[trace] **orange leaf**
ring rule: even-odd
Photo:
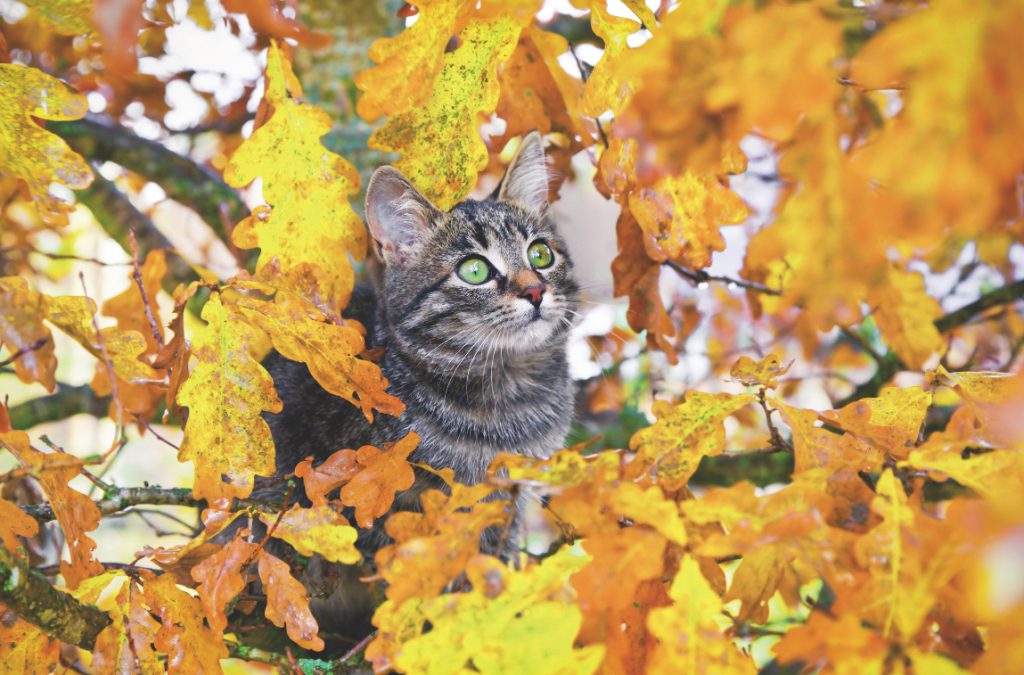
[[[776,379],[780,376],[786,374],[795,361],[791,360],[783,364],[775,354],[771,354],[756,363],[750,357],[742,356],[733,366],[730,372],[731,377],[727,381],[739,382],[747,386],[763,386],[774,389],[777,385]]]
[[[154,620],[144,602],[144,592],[130,579],[122,587],[110,612],[112,623],[98,635],[94,649],[92,665],[98,675],[120,675],[124,674],[159,675],[166,671],[153,646],[160,624]]]
[[[96,543],[84,533],[97,529],[102,514],[93,501],[86,496],[68,487],[68,483],[80,473],[83,461],[71,455],[59,453],[44,454],[32,448],[27,433],[19,431],[13,431],[0,436],[23,466],[32,470],[35,477],[51,505],[56,519],[60,525],[71,554],[71,564],[61,560],[61,572],[69,589],[76,589],[82,580],[100,574],[104,571],[102,564],[92,558]]]
[[[630,448],[638,451],[636,457],[627,467],[627,475],[636,478],[643,476],[658,481],[668,491],[682,488],[696,470],[702,457],[719,455],[724,449],[725,441],[724,419],[742,407],[756,400],[753,394],[734,395],[723,393],[714,395],[696,391],[687,393],[686,402],[674,408],[662,401],[656,401],[652,410],[659,419],[656,424],[635,434],[630,441]]]
[[[167,574],[154,578],[145,574],[145,598],[152,611],[161,618],[162,624],[155,637],[156,650],[168,654],[167,665],[167,675],[221,675],[220,660],[228,657],[228,651],[219,635],[204,625],[202,607],[200,601],[177,587],[173,575]]]
[[[361,470],[356,457],[356,450],[343,449],[335,453],[318,466],[313,467],[311,457],[299,463],[295,470],[295,475],[302,479],[307,496],[312,502],[314,507],[327,505],[326,495],[346,483]]]
[[[191,577],[201,585],[197,589],[211,630],[221,634],[227,626],[226,608],[246,586],[243,567],[256,549],[256,545],[247,541],[250,532],[244,528],[240,528],[228,546],[216,552],[191,569]]]
[[[159,346],[153,336],[152,327],[146,315],[143,298],[134,279],[134,272],[130,272],[128,276],[129,286],[125,291],[103,303],[102,314],[116,319],[118,328],[124,331],[134,330],[142,335],[147,345],[145,354],[152,355],[159,351]],[[161,288],[161,282],[167,271],[165,253],[161,248],[149,252],[140,271],[150,308],[161,337],[165,334],[156,303],[156,297]]]
[[[5,499],[0,498],[0,535],[7,550],[14,555],[19,555],[19,549],[24,549],[17,537],[34,537],[39,531],[38,523],[21,509]],[[1,434],[0,438],[6,438],[10,434]]]
[[[30,290],[26,281],[17,277],[0,277],[0,346],[6,347],[11,355],[24,349],[25,353],[14,362],[15,373],[20,381],[26,384],[38,381],[52,394],[55,387],[55,372],[57,361],[54,352],[52,333],[42,322],[46,315],[47,307],[45,297],[42,293]],[[30,349],[40,341],[45,341],[39,349]]]
[[[319,627],[310,610],[305,588],[291,575],[289,566],[263,549],[257,555],[259,574],[267,594],[266,617],[279,627],[286,626],[289,637],[302,647],[316,651],[322,651],[325,643],[318,635]]]
[[[947,342],[940,334],[933,322],[944,314],[941,305],[926,293],[922,274],[909,273],[896,269],[889,269],[887,283],[872,290],[867,299],[869,303],[877,308],[873,315],[884,342],[889,345],[910,370],[921,370],[933,354],[945,355]]]
[[[39,628],[27,622],[0,605],[0,672],[23,675],[45,675],[55,671],[60,654],[61,641],[49,637]]]
[[[357,451],[356,460],[364,468],[342,488],[340,496],[342,503],[356,508],[356,521],[358,526],[369,530],[373,525],[373,520],[382,516],[389,511],[394,501],[395,493],[411,487],[414,481],[414,472],[407,459],[419,443],[420,438],[415,432],[409,432],[407,436],[390,447],[385,446],[382,450],[372,446],[363,446]]]
[[[882,390],[880,398],[865,399],[852,403],[839,411],[826,411],[820,414],[835,425],[865,442],[898,458],[905,458],[909,451],[916,444],[932,400],[932,394],[924,391],[922,387],[898,388],[890,387]]]

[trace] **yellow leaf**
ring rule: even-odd
[[[232,309],[250,323],[269,334],[276,349],[286,358],[306,363],[312,375],[324,389],[347,400],[362,410],[368,421],[373,421],[372,409],[397,416],[404,410],[404,405],[396,398],[384,392],[387,383],[376,364],[356,357],[366,348],[362,334],[353,327],[323,323],[326,317],[319,311],[292,301],[272,303],[259,303],[241,296]]]
[[[147,364],[139,360],[139,356],[146,352],[146,344],[142,335],[135,331],[123,331],[116,327],[101,328],[98,335],[94,327],[93,320],[96,310],[95,304],[90,298],[73,296],[47,297],[47,320],[82,346],[105,368],[104,349],[112,364],[115,374],[127,382],[146,383],[161,379],[159,375]]]
[[[516,45],[522,25],[506,14],[487,19],[471,18],[461,34],[463,44],[455,51],[445,55],[445,65],[430,95],[422,105],[392,117],[370,137],[369,144],[371,148],[402,153],[403,157],[392,165],[440,209],[447,211],[475,187],[478,172],[486,168],[488,157],[487,148],[479,134],[478,127],[483,118],[494,111],[499,97],[498,66],[509,58]]]
[[[256,332],[222,303],[218,293],[213,293],[201,312],[208,325],[192,342],[192,353],[199,359],[188,380],[179,390],[177,403],[189,408],[188,422],[178,456],[180,462],[193,461],[195,476],[193,491],[198,499],[216,500],[247,497],[253,490],[253,475],[272,476],[275,470],[274,449],[269,428],[260,415],[261,411],[280,412],[282,405],[268,373],[248,355],[247,347],[256,339]],[[222,474],[228,477],[228,484],[221,479]]]
[[[791,360],[785,363],[781,363],[779,357],[775,354],[771,354],[760,361],[756,362],[748,356],[741,356],[733,366],[730,372],[731,377],[727,381],[739,382],[747,386],[764,386],[768,388],[774,388],[778,385],[776,381],[778,377],[787,373],[795,361]]]
[[[418,635],[404,643],[395,664],[403,671],[453,675],[471,670],[489,675],[513,675],[517,673],[588,675],[596,671],[604,655],[603,644],[574,649],[574,641],[582,623],[580,608],[563,600],[567,577],[586,562],[563,551],[521,572],[512,573],[497,559],[478,555],[468,562],[466,573],[473,589],[466,593],[443,596],[428,603],[422,614],[433,626],[430,632]]]
[[[718,394],[690,391],[683,404],[673,408],[663,401],[656,402],[652,412],[659,418],[656,424],[635,434],[630,441],[631,449],[637,450],[637,456],[627,467],[627,475],[634,477],[645,476],[660,482],[667,491],[682,488],[696,470],[703,456],[716,456],[724,450],[725,440],[724,419],[744,406],[756,400],[754,394],[733,395],[724,393]]]
[[[47,309],[45,296],[41,293],[30,290],[25,280],[17,277],[0,277],[0,346],[5,346],[11,355],[23,349],[28,350],[14,362],[15,372],[21,382],[27,384],[38,381],[52,394],[55,387],[55,372],[57,364],[51,331],[43,324]],[[40,340],[46,341],[39,349],[29,349]]]
[[[142,590],[132,581],[123,585],[110,612],[112,623],[98,635],[93,655],[92,666],[98,675],[120,675],[125,672],[141,675],[162,675],[166,670],[153,646],[160,625],[151,615],[145,603]]]
[[[31,6],[38,14],[44,23],[50,26],[57,32],[63,35],[75,35],[93,32],[96,28],[92,18],[94,0],[35,0]]]
[[[890,125],[858,158],[894,200],[887,208],[896,227],[910,234],[926,235],[934,243],[934,233],[951,226],[957,234],[969,236],[985,230],[1002,229],[1007,220],[1017,219],[1020,166],[1024,165],[1024,120],[1018,114],[1024,74],[1020,37],[1024,32],[1024,8],[1018,0],[995,0],[978,4],[969,0],[945,0],[896,22],[869,42],[855,58],[850,76],[865,88],[899,89],[903,106]]]
[[[205,626],[203,620],[204,616],[199,599],[190,595],[176,585],[174,575],[166,574],[156,577],[144,575],[145,598],[152,612],[161,618],[162,624],[155,637],[156,650],[168,654],[166,675],[221,675],[220,660],[228,657],[228,651],[220,636]]]
[[[302,555],[309,556],[318,553],[328,560],[348,564],[358,563],[363,557],[354,546],[357,536],[357,532],[340,513],[334,510],[330,505],[325,504],[306,509],[295,506],[287,511],[272,535],[289,543]],[[261,520],[269,526],[275,522],[276,517],[260,515]]]
[[[599,62],[595,65],[585,84],[580,102],[580,113],[586,117],[597,118],[609,109],[617,116],[627,102],[635,86],[629,79],[621,77],[615,63],[629,52],[626,38],[639,30],[641,26],[637,21],[612,15],[607,9],[606,4],[603,0],[576,0],[575,5],[582,9],[590,9],[592,30],[604,41],[604,51]]]
[[[422,105],[430,94],[435,80],[445,64],[445,48],[451,37],[459,33],[459,24],[463,22],[474,5],[466,0],[422,0],[415,5],[418,10],[417,21],[395,37],[378,39],[370,47],[369,56],[373,62],[380,65],[358,74],[355,79],[356,86],[365,93],[357,103],[357,113],[368,121],[374,121],[382,115],[394,116],[410,108]]]
[[[692,172],[686,172],[681,175],[663,178],[653,186],[632,190],[629,194],[629,207],[646,236],[644,242],[648,256],[657,262],[673,260],[685,266],[699,269],[710,265],[713,252],[725,250],[725,243],[719,231],[720,226],[741,224],[750,213],[738,195],[720,184],[712,173],[700,176]]]
[[[348,196],[359,192],[360,180],[353,166],[339,156],[327,151],[318,140],[331,129],[331,120],[324,112],[289,96],[285,81],[294,78],[290,66],[274,43],[268,52],[266,101],[273,106],[273,116],[246,140],[232,156],[224,175],[225,181],[235,187],[243,187],[261,176],[264,199],[274,208],[257,207],[251,216],[237,225],[232,235],[234,243],[242,248],[260,248],[257,273],[273,258],[279,258],[283,272],[306,262],[319,267],[321,289],[331,304],[340,309],[348,304],[354,277],[348,256],[359,263],[366,255],[366,232],[363,223],[350,206]]]
[[[825,411],[820,414],[835,425],[877,448],[903,459],[916,444],[932,400],[932,394],[921,387],[898,388],[890,387],[882,390],[880,398],[863,399],[855,402],[838,411]]]
[[[873,316],[883,339],[910,370],[921,370],[933,354],[945,355],[947,342],[939,332],[933,322],[944,314],[940,303],[926,294],[923,277],[917,273],[910,273],[890,268],[886,283],[869,293],[868,302],[877,308]]]
[[[686,546],[687,541],[685,529],[676,503],[672,500],[666,499],[662,489],[656,486],[644,490],[635,483],[624,482],[616,488],[611,504],[621,513],[626,515],[633,523],[650,525],[665,537],[682,546]]]
[[[683,560],[669,593],[675,605],[669,607],[652,609],[648,616],[647,624],[651,632],[660,642],[651,658],[646,672],[652,675],[675,675],[681,673],[714,673],[718,675],[753,675],[757,670],[753,661],[736,647],[728,636],[724,635],[713,619],[722,612],[722,600],[712,589],[700,570],[698,563],[689,554]]]
[[[3,173],[26,181],[40,215],[45,222],[60,225],[68,224],[67,214],[73,207],[58,200],[49,193],[51,183],[57,183],[73,189],[84,189],[92,183],[93,175],[84,159],[69,148],[65,141],[37,125],[31,117],[52,120],[72,120],[82,118],[88,110],[85,96],[65,83],[36,69],[10,64],[0,63],[0,167]]]
[[[940,364],[935,373],[940,382],[953,389],[956,393],[973,411],[978,418],[993,432],[1001,435],[1004,430],[1009,431],[1009,442],[1021,442],[1019,427],[1015,431],[1013,422],[1016,417],[1014,410],[1021,402],[1021,396],[1024,391],[1024,378],[1018,373],[986,372],[962,372],[950,373]]]
[[[49,675],[55,671],[60,653],[61,642],[48,636],[40,629],[24,620],[0,605],[0,673],[15,675]]]

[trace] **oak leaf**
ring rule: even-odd
[[[0,604],[0,672],[23,675],[48,675],[56,670],[60,653],[61,642],[45,634],[42,630],[24,620]]]
[[[917,442],[933,397],[930,392],[925,392],[922,387],[895,388],[891,387],[882,390],[880,397],[857,401],[838,411],[826,411],[820,414],[831,423],[867,443],[898,458],[904,459]]]
[[[218,293],[213,293],[203,309],[202,317],[209,324],[192,342],[193,354],[199,359],[188,380],[179,390],[177,403],[189,408],[189,418],[178,456],[178,462],[193,461],[195,474],[193,492],[196,498],[213,501],[246,497],[252,492],[254,475],[272,476],[275,470],[273,443],[268,426],[260,415],[260,411],[279,412],[282,406],[268,372],[251,358],[247,350],[256,338],[256,333],[229,308],[223,305]],[[226,483],[221,478],[223,473],[230,482]]]
[[[813,611],[804,624],[790,628],[771,649],[780,664],[784,666],[799,661],[829,673],[846,673],[850,672],[881,673],[888,647],[888,643],[873,631],[864,627],[853,614],[845,614],[837,618],[830,617],[825,611]]]
[[[92,557],[97,544],[85,534],[99,527],[101,514],[94,502],[85,495],[69,487],[68,483],[82,472],[83,460],[73,456],[61,453],[44,454],[31,447],[28,435],[21,431],[11,431],[0,436],[11,452],[24,467],[31,470],[51,505],[56,519],[60,525],[71,554],[71,563],[61,560],[60,567],[68,588],[76,589],[83,580],[102,573],[105,568]]]
[[[656,675],[685,672],[699,673],[704,672],[720,675],[752,675],[757,671],[753,661],[739,650],[718,627],[713,618],[722,612],[722,599],[713,591],[701,572],[697,562],[691,556],[685,556],[669,593],[674,602],[673,606],[650,610],[647,621],[648,627],[660,643],[649,660],[647,672]]]
[[[384,392],[388,381],[381,376],[379,367],[371,362],[357,357],[366,347],[360,330],[350,326],[325,323],[326,318],[319,310],[290,301],[260,304],[242,296],[232,308],[253,325],[269,334],[275,348],[287,358],[307,364],[311,373],[324,389],[347,400],[362,410],[368,421],[373,422],[373,409],[397,416],[404,410],[404,405],[396,398]]]
[[[0,63],[0,161],[4,173],[25,181],[40,216],[47,223],[62,225],[68,224],[67,214],[73,207],[60,201],[48,191],[53,182],[74,189],[84,189],[92,183],[93,175],[84,159],[70,149],[66,142],[33,122],[32,117],[47,120],[72,120],[82,118],[88,110],[85,96],[60,80],[36,69],[7,63]]]
[[[237,225],[231,238],[239,248],[260,248],[257,272],[276,256],[284,271],[306,262],[319,267],[321,288],[331,304],[339,309],[347,305],[355,277],[348,258],[362,262],[366,253],[366,229],[348,202],[348,197],[359,191],[360,179],[353,166],[339,156],[329,152],[321,145],[320,138],[331,129],[331,121],[325,112],[296,99],[302,95],[290,66],[276,44],[268,50],[266,101],[273,106],[273,115],[244,142],[232,156],[224,175],[225,182],[235,187],[244,187],[260,176],[263,181],[263,197],[272,208],[257,207],[251,216]]]
[[[327,504],[306,509],[298,506],[293,507],[286,512],[271,535],[290,543],[301,555],[310,556],[317,552],[329,561],[349,564],[358,563],[362,558],[361,554],[354,546],[357,536],[357,532],[342,515]],[[277,518],[263,514],[259,517],[267,526],[272,526]]]
[[[474,5],[464,0],[422,0],[416,3],[417,21],[395,37],[378,39],[370,46],[369,57],[377,66],[358,74],[355,79],[356,86],[365,93],[357,103],[357,113],[368,121],[374,121],[382,115],[395,116],[411,108],[422,105],[430,95],[435,81],[445,64],[445,49],[451,37],[459,33]]]
[[[627,37],[641,29],[640,23],[632,19],[612,15],[608,10],[605,3],[598,0],[576,0],[573,4],[582,9],[589,9],[591,13],[591,25],[594,33],[604,41],[604,52],[587,79],[580,101],[580,112],[587,117],[597,118],[610,109],[616,116],[627,102],[635,86],[631,78],[623,77],[615,67],[615,63],[628,53]]]
[[[491,114],[497,105],[499,94],[498,65],[509,58],[514,49],[522,26],[512,16],[501,14],[489,19],[471,18],[461,33],[462,46],[444,57],[445,64],[429,96],[421,105],[393,116],[370,137],[368,144],[373,149],[402,153],[402,158],[392,164],[441,210],[447,211],[467,195],[476,185],[477,174],[487,166],[487,149],[477,130],[482,117]]]
[[[168,654],[166,675],[221,675],[220,660],[228,657],[228,651],[219,634],[203,625],[204,616],[200,601],[176,586],[173,575],[167,574],[157,577],[151,574],[145,576],[144,591],[146,600],[152,612],[161,618],[161,625],[156,634],[154,642],[157,651]]]
[[[884,342],[889,345],[910,370],[921,370],[933,354],[945,355],[947,342],[939,332],[933,322],[944,314],[941,305],[926,293],[922,275],[890,268],[887,283],[873,289],[868,295],[868,302],[877,308],[872,315]]]
[[[101,328],[98,335],[93,323],[96,310],[95,304],[90,298],[73,296],[47,296],[47,321],[76,341],[105,367],[104,350],[109,358],[116,375],[127,382],[142,384],[159,380],[159,374],[138,358],[146,352],[146,344],[142,335],[135,331],[123,331],[116,327]]]
[[[146,305],[139,289],[134,280],[134,272],[127,274],[130,285],[125,291],[103,303],[101,310],[102,314],[116,319],[118,328],[124,331],[134,330],[142,335],[146,343],[146,355],[155,355],[160,348],[153,334],[153,328],[146,315]],[[140,274],[157,330],[162,338],[165,334],[156,305],[156,297],[161,288],[161,283],[167,271],[166,254],[161,248],[149,252],[144,263],[140,266]]]
[[[755,362],[751,357],[741,356],[733,366],[730,372],[731,377],[727,381],[739,382],[747,386],[761,386],[774,389],[777,385],[777,378],[787,373],[794,362],[793,359],[783,364],[776,354],[770,354],[760,361]]]
[[[256,545],[248,542],[249,532],[246,528],[240,528],[230,543],[192,568],[191,576],[200,585],[197,589],[210,629],[219,634],[224,631],[228,623],[226,613],[227,607],[245,587],[246,583],[244,566],[248,563],[257,549]]]
[[[363,446],[357,452],[356,459],[362,468],[341,490],[340,499],[343,504],[355,507],[356,521],[358,526],[367,529],[372,528],[373,521],[387,513],[394,502],[395,493],[411,487],[414,481],[414,472],[407,459],[419,444],[420,438],[415,432],[409,432],[406,437],[390,446],[379,449],[372,446]]]
[[[112,623],[99,634],[94,648],[92,666],[98,675],[132,674],[145,675],[159,675],[165,672],[165,668],[154,648],[154,644],[160,625],[151,615],[144,601],[144,592],[132,580],[122,586],[110,611]]]
[[[406,672],[457,673],[468,669],[494,675],[518,672],[590,675],[600,666],[605,650],[601,644],[574,649],[574,640],[582,622],[580,609],[564,599],[565,578],[583,564],[583,560],[563,552],[521,572],[512,573],[498,560],[485,556],[476,556],[467,562],[466,573],[473,590],[436,599],[424,606],[423,615],[434,628],[407,641],[398,653],[395,665]]]
[[[324,642],[318,635],[319,627],[309,608],[309,600],[306,596],[306,589],[291,574],[289,566],[262,548],[257,555],[259,575],[267,594],[266,617],[278,627],[286,627],[288,636],[302,647],[316,651],[324,650]]]
[[[333,454],[315,468],[312,464],[313,458],[309,457],[299,463],[295,470],[295,475],[303,480],[304,488],[307,496],[315,507],[327,505],[327,495],[335,489],[345,484],[362,469],[356,458],[356,450],[343,449]]]
[[[15,373],[21,382],[28,384],[37,381],[52,393],[55,387],[55,372],[57,364],[51,331],[42,323],[47,311],[46,297],[41,293],[31,290],[25,280],[18,277],[0,277],[0,344],[12,355],[22,350],[26,350],[14,363]],[[33,349],[40,341],[44,342],[39,348]]]
[[[3,541],[4,545],[10,553],[18,555],[23,546],[17,537],[34,537],[39,531],[38,523],[21,509],[7,500],[0,498],[0,537]]]
[[[659,421],[653,426],[635,433],[630,442],[631,449],[637,450],[637,456],[627,467],[627,475],[636,478],[642,477],[659,482],[666,490],[675,490],[684,486],[697,468],[702,457],[719,455],[725,448],[724,420],[742,407],[756,400],[754,395],[709,394],[691,390],[683,404],[673,407],[662,401],[656,401],[652,410]]]

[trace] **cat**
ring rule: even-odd
[[[526,134],[496,191],[484,201],[464,200],[447,212],[440,211],[394,167],[378,167],[368,184],[365,211],[379,268],[372,286],[356,287],[345,315],[366,327],[366,349],[384,348],[379,366],[389,385],[387,390],[407,407],[399,417],[377,414],[371,426],[356,406],[323,390],[302,363],[291,361],[273,351],[264,361],[284,406],[280,414],[265,413],[277,452],[277,475],[287,475],[307,456],[317,465],[338,450],[397,441],[413,430],[421,441],[408,460],[454,470],[456,480],[469,486],[480,481],[492,459],[504,451],[544,459],[562,447],[573,417],[575,389],[568,372],[566,346],[579,303],[579,287],[574,278],[572,260],[548,213],[549,180],[541,134]],[[353,624],[366,625],[369,598],[349,587],[310,604],[323,630],[351,631]],[[420,510],[420,494],[427,489],[446,489],[442,480],[418,468],[413,486],[397,495],[392,510]],[[390,541],[383,529],[384,515],[368,530],[360,530],[356,545],[367,559]],[[493,553],[498,535],[490,531],[481,542],[482,550]],[[350,574],[341,584],[351,586],[359,582]]]

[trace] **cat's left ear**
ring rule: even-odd
[[[397,266],[401,270],[407,269],[423,250],[435,223],[442,218],[442,213],[397,170],[385,165],[374,172],[368,184],[365,209],[370,233],[375,243],[378,256],[385,264]]]
[[[545,157],[543,138],[539,132],[533,131],[524,137],[500,184],[497,197],[499,201],[512,202],[538,217],[543,216],[548,207],[548,194],[550,178]]]

